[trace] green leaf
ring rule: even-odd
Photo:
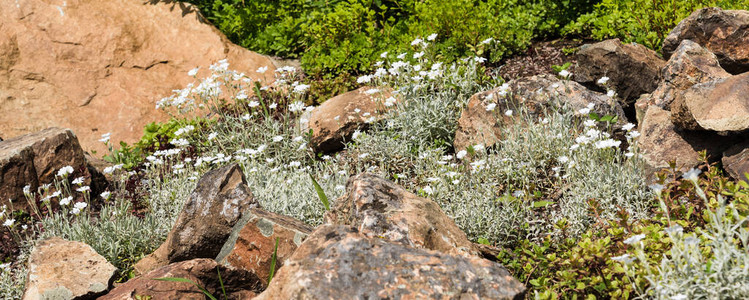
[[[320,200],[327,210],[330,210],[329,202],[327,197],[321,187],[311,174],[310,173],[310,177]]]
[[[270,271],[269,274],[268,283],[269,285],[274,276],[276,267],[277,257],[277,251],[280,238],[277,237],[276,240],[274,250],[271,261]]]
[[[554,203],[555,202],[549,201],[541,200],[543,201],[534,201],[532,204],[533,207],[535,208],[539,208],[547,206]]]
[[[488,239],[481,237],[483,238],[479,238],[478,241],[479,244],[487,245],[491,245],[490,241]]]
[[[176,282],[189,283],[195,286],[196,287],[212,300],[217,300],[211,293],[191,280],[185,278],[167,277],[164,277],[160,278],[156,278],[152,280],[155,280],[171,282]]]

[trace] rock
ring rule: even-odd
[[[230,236],[215,260],[225,266],[252,272],[259,277],[264,286],[267,286],[276,240],[278,239],[276,269],[282,267],[286,261],[302,243],[307,236],[314,230],[301,221],[289,217],[258,209],[249,209],[234,227]]]
[[[169,247],[170,241],[167,237],[167,240],[158,247],[154,252],[149,254],[141,259],[133,265],[133,274],[137,276],[143,275],[149,272],[169,264],[168,256],[169,252]]]
[[[727,150],[723,154],[722,163],[723,167],[734,179],[739,180],[749,181],[749,179],[746,175],[749,171],[749,139],[743,142],[735,145]]]
[[[521,108],[534,117],[542,117],[545,109],[567,105],[575,111],[577,115],[584,116],[578,112],[592,102],[595,106],[591,111],[603,115],[616,115],[623,124],[627,120],[619,103],[605,95],[591,91],[574,81],[561,80],[552,75],[539,75],[510,81],[506,86],[473,95],[470,99],[459,120],[454,142],[455,149],[461,150],[473,145],[480,144],[489,147],[502,140],[502,128],[521,118],[515,117],[509,117],[503,114],[509,109],[517,111]],[[486,108],[490,105],[497,105],[490,111]],[[505,92],[507,96],[502,96]]]
[[[500,265],[481,258],[470,258],[421,249],[412,248],[377,238],[367,238],[354,228],[346,226],[322,225],[310,236],[279,271],[265,292],[255,299],[337,299],[343,297],[353,299],[523,299],[525,287],[515,279]]]
[[[709,158],[714,161],[719,158],[725,147],[731,143],[729,138],[721,137],[714,133],[679,130],[671,122],[670,112],[664,110],[657,106],[650,106],[647,110],[639,129],[641,136],[638,141],[639,146],[650,173],[669,167],[669,161],[675,161],[677,167],[686,170],[701,164],[699,151],[706,150]]]
[[[168,115],[154,108],[157,101],[194,80],[186,72],[196,67],[202,67],[200,75],[206,75],[208,65],[227,58],[232,68],[258,79],[264,76],[255,72],[259,67],[268,66],[269,70],[263,75],[271,82],[274,68],[272,60],[234,45],[222,34],[202,18],[194,6],[174,1],[142,1],[120,0],[94,1],[75,0],[59,1],[33,0],[0,0],[0,103],[0,115],[13,117],[0,118],[0,136],[8,138],[50,127],[70,128],[79,135],[83,149],[104,153],[108,150],[99,140],[102,133],[112,132],[111,143],[118,144],[121,140],[131,143],[140,139],[146,124],[156,121],[167,121]]]
[[[737,74],[749,71],[749,34],[749,11],[741,10],[725,10],[715,7],[710,7],[695,11],[688,17],[682,20],[664,39],[662,50],[664,57],[668,58],[674,53],[683,40],[691,40],[707,48],[717,56],[722,67],[727,71],[733,74]]]
[[[743,74],[694,85],[677,96],[672,105],[672,122],[680,128],[692,130],[709,130],[719,132],[739,132],[749,129],[749,72]]]
[[[612,39],[593,44],[583,45],[577,53],[577,62],[573,76],[574,80],[592,89],[596,89],[598,80],[604,76],[610,78],[607,85],[610,89],[614,89],[627,107],[632,104],[643,94],[652,92],[658,87],[661,77],[661,70],[666,63],[654,51],[638,44],[622,44],[619,39]]]
[[[134,278],[123,284],[118,286],[105,295],[98,299],[103,300],[170,299],[189,299],[202,300],[206,298],[202,291],[190,283],[154,280],[158,278],[170,277],[175,278],[184,278],[192,281],[205,289],[218,299],[225,299],[219,279],[219,273],[228,299],[251,299],[262,291],[262,286],[257,276],[251,273],[221,266],[211,259],[194,259],[168,265],[152,271],[142,276]],[[151,296],[145,299],[144,296]]]
[[[438,251],[454,255],[473,256],[478,256],[479,252],[467,238],[464,232],[460,230],[451,218],[446,215],[436,203],[429,199],[419,197],[407,191],[403,188],[391,182],[369,173],[364,173],[352,177],[348,180],[345,194],[336,200],[334,207],[324,215],[327,224],[345,225],[354,226],[364,235],[371,238],[380,238],[407,246]]]
[[[644,109],[651,105],[656,105],[666,110],[670,110],[671,103],[675,100],[676,95],[698,83],[702,83],[722,78],[730,77],[731,75],[720,67],[717,57],[713,53],[690,40],[683,40],[679,46],[667,62],[662,71],[662,81],[656,90],[647,97],[640,98],[636,105],[637,110],[644,113]]]
[[[0,145],[0,205],[7,204],[8,199],[14,199],[14,208],[26,208],[27,204],[23,192],[23,186],[30,185],[31,191],[35,191],[39,185],[53,182],[57,173],[62,167],[69,166],[73,167],[74,171],[69,177],[71,178],[85,176],[84,185],[90,185],[95,196],[106,187],[106,181],[95,181],[92,186],[91,177],[101,175],[88,169],[83,151],[76,136],[69,129],[49,128],[42,131],[13,138],[3,141]]]
[[[87,244],[74,241],[68,241],[57,237],[53,237],[39,241],[32,251],[29,260],[29,272],[23,299],[27,300],[44,299],[93,299],[105,293],[109,288],[114,278],[116,268]]]
[[[368,91],[378,90],[368,87],[364,87],[334,97],[324,102],[312,111],[307,119],[309,128],[312,132],[311,145],[314,151],[328,153],[343,149],[345,142],[349,141],[356,130],[364,130],[370,123],[382,120],[382,113],[385,109],[384,100],[391,97],[391,93],[379,91],[368,95]],[[308,131],[305,127],[302,132]]]

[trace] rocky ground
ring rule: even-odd
[[[225,295],[229,299],[292,299],[373,298],[524,299],[528,287],[513,277],[500,263],[486,258],[496,256],[496,249],[473,243],[436,202],[374,174],[366,172],[349,177],[343,196],[334,200],[321,225],[314,228],[294,218],[266,211],[255,198],[242,169],[236,164],[225,164],[201,176],[163,244],[156,251],[134,264],[133,278],[115,284],[116,268],[86,244],[52,237],[35,243],[28,260],[29,274],[23,299],[204,299],[202,288],[214,295]],[[575,41],[546,41],[534,43],[526,53],[508,59],[492,70],[508,80],[505,85],[475,94],[461,114],[454,144],[456,152],[481,144],[488,148],[504,138],[500,128],[523,120],[508,117],[522,107],[535,119],[542,119],[550,97],[572,108],[582,121],[592,112],[615,117],[612,141],[624,149],[634,135],[639,135],[639,145],[650,173],[668,166],[672,160],[685,171],[701,164],[699,151],[706,151],[710,160],[721,161],[724,170],[738,180],[749,170],[749,39],[744,33],[749,26],[749,11],[699,10],[680,23],[665,39],[662,56],[640,45],[611,40],[582,45],[574,56],[565,55],[563,49],[578,47]],[[271,60],[228,44],[222,36],[198,21],[180,30],[206,39],[188,39],[202,46],[178,43],[181,39],[153,28],[133,30],[144,49],[93,49],[87,47],[90,30],[113,32],[107,37],[127,34],[110,28],[95,19],[73,18],[48,23],[42,28],[22,25],[52,14],[83,15],[84,10],[108,11],[104,3],[72,4],[59,10],[36,0],[17,6],[8,0],[0,3],[0,16],[10,29],[0,32],[0,57],[15,57],[10,65],[0,65],[0,80],[6,85],[0,98],[32,103],[55,93],[62,99],[51,108],[78,116],[101,97],[148,99],[152,94],[138,94],[132,91],[160,92],[183,80],[174,74],[186,74],[191,66],[229,57],[244,62],[241,68],[250,73]],[[90,126],[102,127],[93,123],[40,121],[18,130],[19,121],[0,125],[3,138],[53,125],[69,129],[50,128],[0,141],[0,199],[23,199],[27,184],[33,191],[54,179],[67,165],[83,174],[92,194],[99,195],[109,184],[102,164],[84,152],[93,140]],[[340,151],[353,134],[386,115],[374,106],[367,86],[326,101],[307,115],[312,150],[328,153]],[[70,76],[69,71],[45,74],[47,66],[72,63],[22,49],[39,48],[83,59],[80,65],[97,72],[75,72],[92,78]],[[114,14],[121,23],[130,19],[126,14],[142,13],[166,22],[180,14],[179,8],[155,5],[146,12],[126,6]],[[5,260],[19,254],[9,231],[3,229],[1,258]],[[74,25],[89,28],[71,36],[51,37],[43,33]],[[133,122],[127,115],[101,115],[97,116],[106,121]],[[159,89],[140,81],[159,82],[158,78],[175,80]],[[556,74],[550,66],[575,63],[566,73]],[[0,107],[5,114],[17,114],[24,105]],[[155,280],[163,277],[184,278],[196,283]],[[75,84],[80,81],[100,83],[91,86]],[[16,201],[16,209],[25,208],[23,202]],[[49,209],[59,209],[59,203],[51,203]],[[100,45],[120,44],[103,40]],[[41,90],[31,97],[26,91]],[[511,113],[496,115],[493,110]],[[127,69],[107,71],[111,67]],[[100,56],[86,56],[93,51]]]

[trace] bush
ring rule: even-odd
[[[592,37],[597,40],[612,38],[619,38],[628,43],[635,42],[657,51],[661,49],[663,40],[673,27],[680,21],[691,14],[695,10],[706,7],[715,6],[727,9],[749,9],[749,3],[745,0],[616,0],[602,0],[592,12],[581,15],[576,21],[566,26],[563,31],[568,34],[573,34]]]

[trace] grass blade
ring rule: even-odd
[[[277,255],[277,251],[279,242],[279,238],[277,237],[276,239],[274,251],[272,257],[271,263],[269,276],[268,281],[268,283],[269,285],[274,276],[276,267]]]
[[[311,174],[310,173],[310,177],[320,200],[323,204],[325,206],[326,210],[330,210],[329,202],[327,197],[321,187]]]
[[[189,283],[195,286],[196,287],[212,300],[217,300],[212,294],[202,287],[196,283],[191,280],[185,278],[167,277],[163,277],[161,278],[155,278],[154,280],[164,281],[171,282],[176,282]]]

